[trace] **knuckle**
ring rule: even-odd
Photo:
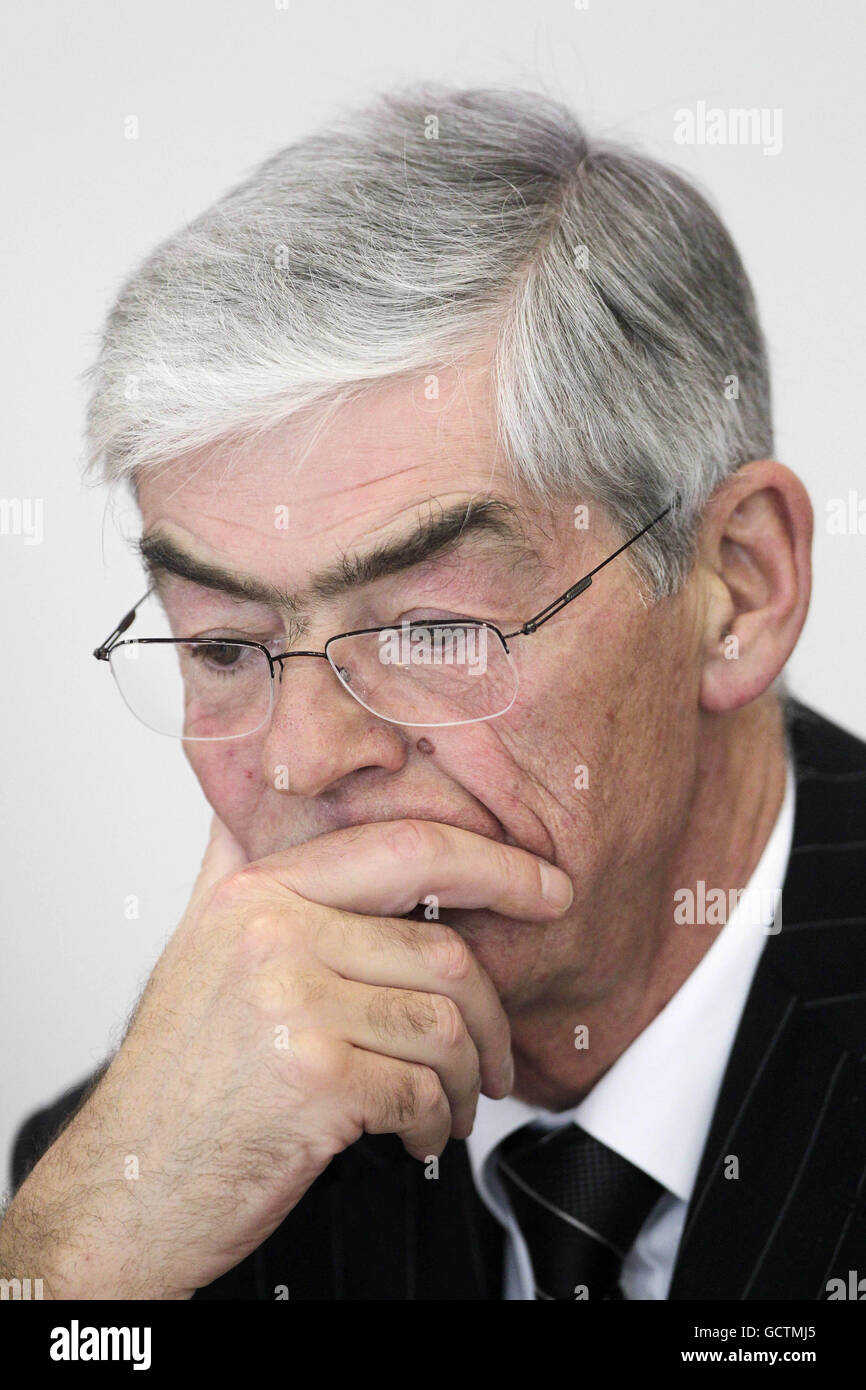
[[[408,818],[390,824],[384,834],[385,842],[399,859],[413,861],[430,857],[435,853],[438,845],[438,837],[432,823],[418,819]]]
[[[377,1117],[376,1124],[377,1132],[412,1132],[431,1125],[433,1121],[441,1121],[449,1108],[436,1071],[422,1064],[412,1064],[400,1068],[383,1089],[377,1089],[371,1098],[373,1111]]]
[[[431,998],[431,1005],[434,1016],[433,1032],[440,1045],[451,1052],[464,1046],[468,1035],[468,1031],[460,1010],[453,1000],[446,996],[434,995]]]
[[[474,964],[472,956],[466,943],[459,933],[445,926],[441,926],[427,938],[428,963],[431,969],[444,978],[457,982],[467,979],[472,972]]]
[[[303,1076],[306,1090],[312,1095],[319,1096],[325,1093],[345,1090],[351,1072],[352,1049],[349,1044],[323,1031],[308,1030],[294,1035],[294,1070],[296,1075]]]
[[[410,1082],[413,1094],[413,1102],[410,1114],[416,1117],[428,1116],[439,1111],[444,1102],[444,1095],[439,1077],[435,1070],[420,1064],[413,1066]]]
[[[273,955],[280,945],[284,945],[285,927],[273,909],[262,904],[246,913],[238,935],[238,944],[245,957],[255,960],[265,959]]]
[[[248,896],[252,888],[260,883],[262,875],[258,865],[254,863],[245,865],[219,879],[211,890],[210,903],[216,908],[229,910],[236,909]]]

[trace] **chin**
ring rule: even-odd
[[[543,993],[543,982],[533,973],[539,959],[540,934],[545,931],[544,925],[518,921],[484,910],[444,908],[438,920],[457,931],[469,947],[477,961],[490,978],[505,1008],[523,1006]],[[407,919],[421,923],[426,922],[425,905],[421,904],[406,915]]]

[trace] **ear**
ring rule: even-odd
[[[718,489],[708,504],[697,540],[697,576],[702,587],[702,663],[700,697],[702,710],[712,713],[733,711],[759,697],[780,674],[798,639],[808,610],[811,588],[812,507],[806,489],[792,471],[776,461],[765,460],[748,463]]]

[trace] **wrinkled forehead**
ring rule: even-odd
[[[266,544],[290,533],[295,543],[346,547],[374,537],[431,500],[450,502],[461,496],[514,495],[498,450],[486,372],[478,366],[400,379],[321,412],[296,418],[265,435],[192,453],[166,469],[141,472],[135,481],[145,529],[168,522],[185,528],[230,557],[257,541]]]

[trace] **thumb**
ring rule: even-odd
[[[209,840],[204,853],[200,870],[193,889],[192,898],[197,901],[224,877],[247,864],[248,858],[241,845],[215,812],[211,822]]]

